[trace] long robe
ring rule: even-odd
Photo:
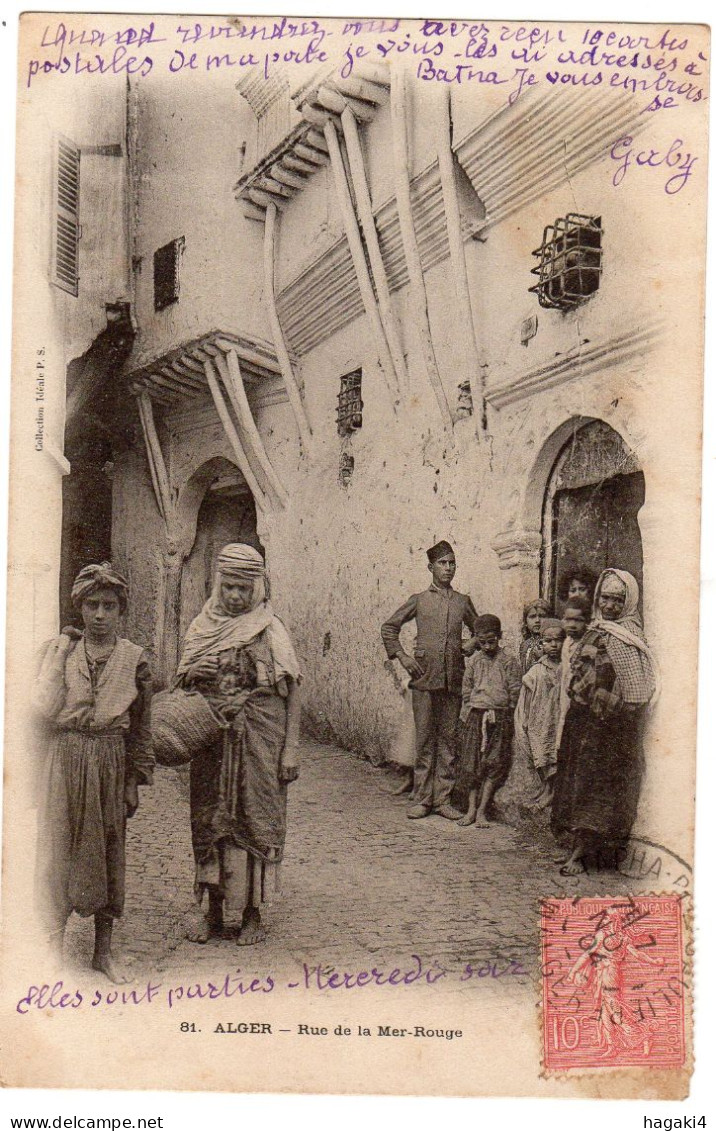
[[[151,783],[153,763],[148,723],[153,681],[147,657],[140,647],[120,637],[105,662],[88,663],[83,640],[67,651],[66,636],[49,644],[33,692],[33,707],[46,726],[47,755],[40,769],[36,877],[36,894],[41,917],[50,931],[62,927],[72,910],[85,917],[101,911],[113,918],[122,914],[125,890],[125,830],[124,785],[129,776],[139,783]]]

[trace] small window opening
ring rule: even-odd
[[[546,308],[570,310],[587,300],[598,289],[602,270],[601,217],[592,217],[571,213],[544,229],[542,245],[531,253],[539,259],[539,264],[530,272],[538,277],[538,283],[529,289],[537,294],[540,305]]]
[[[180,258],[184,245],[184,236],[168,243],[155,251],[153,261],[154,295],[154,307],[156,311],[162,310],[178,300],[179,296],[179,266]]]
[[[350,482],[354,471],[355,463],[354,456],[342,452],[339,463],[339,482],[342,487],[347,487]]]
[[[337,428],[340,436],[347,436],[362,427],[362,414],[363,402],[361,398],[362,384],[362,369],[358,369],[340,377],[340,391],[338,395],[337,422]]]

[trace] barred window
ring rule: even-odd
[[[361,398],[362,376],[362,369],[357,369],[340,377],[340,391],[338,395],[337,426],[339,435],[346,436],[362,427],[362,414],[363,402]]]
[[[154,307],[156,311],[161,311],[179,299],[179,263],[184,244],[184,236],[171,241],[155,251],[153,263],[154,279]]]
[[[537,284],[531,287],[530,291],[537,294],[540,305],[547,308],[570,310],[587,300],[598,289],[602,270],[601,217],[592,217],[571,213],[544,229],[542,245],[531,253],[539,259],[539,264],[530,271],[539,278]]]
[[[81,233],[79,219],[80,193],[80,147],[59,135],[56,139],[53,166],[53,223],[51,257],[51,279],[54,285],[77,297],[79,280],[79,241]]]

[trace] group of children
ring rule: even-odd
[[[476,633],[477,649],[465,664],[457,788],[469,794],[468,811],[458,824],[487,826],[492,799],[501,786],[500,803],[505,808],[515,804],[522,813],[546,810],[551,806],[561,733],[568,706],[569,659],[572,647],[583,636],[590,619],[589,597],[568,595],[560,618],[554,618],[543,600],[525,606],[519,661],[501,646],[501,625],[498,618],[489,614],[478,618]]]
[[[433,583],[425,593],[412,595],[381,628],[388,657],[397,658],[410,675],[416,733],[416,761],[410,818],[424,817],[434,812],[465,827],[489,825],[492,800],[500,789],[499,805],[515,804],[522,811],[542,812],[551,806],[561,732],[568,707],[569,656],[574,643],[583,636],[590,619],[595,578],[588,571],[574,570],[560,595],[563,602],[562,616],[555,619],[546,601],[536,600],[525,606],[519,659],[501,646],[502,628],[499,618],[491,613],[478,616],[470,599],[450,587],[456,568],[454,550],[443,540],[426,552]],[[414,618],[417,622],[417,638],[412,658],[403,649],[398,638],[403,625]],[[471,631],[471,641],[463,641],[463,624]]]

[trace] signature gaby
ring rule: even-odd
[[[685,151],[683,139],[677,138],[673,141],[667,150],[663,151],[648,147],[637,151],[634,147],[634,139],[629,136],[623,136],[611,148],[610,157],[618,163],[612,179],[613,186],[618,187],[626,177],[628,171],[632,166],[655,169],[661,168],[663,172],[670,173],[664,184],[664,191],[669,195],[674,195],[683,189],[692,174],[697,157]]]

